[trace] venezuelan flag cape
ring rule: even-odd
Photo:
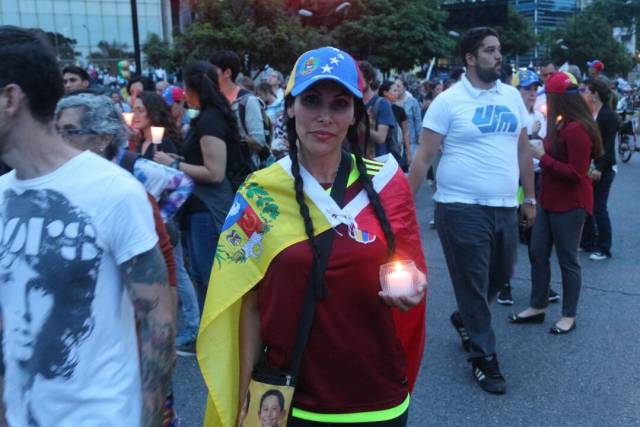
[[[238,407],[239,383],[239,319],[242,296],[256,285],[264,276],[273,258],[285,248],[307,239],[295,198],[290,157],[285,157],[270,167],[252,174],[238,192],[223,227],[217,249],[197,342],[197,356],[209,393],[205,423],[206,427],[234,427]],[[422,251],[413,198],[406,179],[392,156],[388,156],[385,164],[366,160],[368,172],[380,197],[396,237],[397,257],[401,259],[412,259],[420,270],[426,272],[426,265]],[[309,208],[315,232],[319,234],[342,223],[362,234],[361,230],[377,230],[380,226],[364,189],[342,209],[301,165],[306,202]],[[412,389],[415,382],[423,352],[425,336],[425,299],[420,304],[406,313],[393,309],[396,331],[406,353],[408,368],[407,375]],[[359,176],[354,162],[348,183],[354,182]],[[384,238],[381,232],[378,238]]]

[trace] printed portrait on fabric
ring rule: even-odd
[[[60,193],[50,190],[28,190],[20,194],[8,189],[4,195],[4,201],[0,219],[0,296],[2,300],[4,328],[4,350],[6,366],[6,389],[13,390],[10,405],[16,405],[23,417],[18,424],[26,426],[42,426],[45,421],[35,419],[31,396],[37,393],[37,385],[50,380],[64,382],[73,377],[78,361],[78,349],[91,333],[93,328],[92,305],[95,294],[99,267],[103,251],[96,242],[96,230],[88,216],[73,205]]]
[[[286,427],[288,418],[288,409],[291,404],[291,400],[293,396],[293,388],[289,387],[285,387],[273,388],[273,385],[257,382],[252,382],[241,412],[240,423],[241,427]],[[254,396],[253,400],[250,396]]]

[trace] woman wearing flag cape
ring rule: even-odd
[[[363,122],[368,129],[367,115],[362,98],[362,82],[356,63],[349,54],[329,46],[304,53],[296,62],[286,92],[290,154],[273,165],[248,177],[238,192],[221,232],[197,344],[197,355],[209,392],[205,426],[241,426],[244,417],[258,419],[246,398],[253,368],[261,359],[265,365],[285,372],[290,366],[310,273],[321,264],[319,240],[328,233],[334,233],[321,293],[315,305],[315,313],[302,358],[288,426],[327,426],[334,423],[346,425],[406,426],[411,391],[415,383],[423,351],[425,335],[426,266],[412,197],[406,178],[391,155],[383,163],[362,159],[356,131]],[[417,288],[412,295],[397,297],[381,291],[379,268],[392,259],[412,260],[419,271]],[[337,174],[345,175],[346,187],[341,206],[330,195],[332,185],[339,187]],[[251,396],[252,405],[260,397]],[[347,146],[352,154],[344,154]]]

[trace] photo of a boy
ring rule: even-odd
[[[285,406],[285,399],[283,395],[279,390],[271,389],[264,393],[261,398],[258,416],[262,427],[280,427],[283,420],[286,414],[284,410]]]

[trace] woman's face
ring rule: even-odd
[[[192,108],[196,109],[200,107],[198,94],[187,86],[185,86],[184,90],[185,96],[185,100],[190,108]]]
[[[277,397],[272,395],[264,399],[261,406],[259,416],[261,423],[262,427],[277,427],[281,421],[282,417],[282,409],[280,406],[279,401]]]
[[[433,92],[434,96],[434,98],[441,93],[442,93],[443,89],[443,85],[440,83],[438,83],[434,88]]]
[[[390,86],[389,90],[384,93],[385,94],[385,98],[391,102],[391,103],[395,103],[397,101],[399,94],[397,87],[394,84]]]
[[[129,92],[131,96],[135,96],[136,97],[140,95],[143,92],[144,88],[143,84],[140,82],[134,82],[130,87]]]
[[[133,110],[132,128],[138,130],[142,130],[147,128],[151,126],[151,122],[146,109],[141,99],[139,97],[135,102]]]
[[[40,277],[37,272],[26,264],[24,270],[29,273],[18,283],[13,284],[20,285],[22,292],[15,293],[15,300],[6,305],[16,311],[16,316],[6,316],[5,332],[9,347],[13,349],[12,354],[15,360],[19,362],[28,362],[32,358],[44,325],[53,310],[54,300],[52,295],[46,292],[40,282],[47,279]],[[27,264],[24,259],[19,258],[14,262]]]
[[[580,83],[578,89],[580,94],[583,99],[587,104],[590,108],[593,102],[592,95],[593,95],[591,91],[589,90],[588,86],[583,83]]]
[[[326,155],[340,149],[350,126],[355,123],[354,106],[354,97],[345,87],[335,81],[325,80],[312,86],[296,97],[292,106],[287,109],[288,117],[295,118],[297,134],[301,145],[301,149],[313,157]]]

